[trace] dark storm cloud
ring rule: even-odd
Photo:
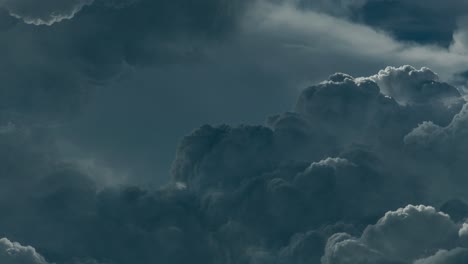
[[[376,28],[389,32],[398,40],[415,42],[426,44],[437,44],[447,47],[453,42],[453,35],[458,27],[457,21],[466,14],[468,6],[465,2],[456,0],[442,1],[435,0],[427,1],[418,0],[416,1],[392,0],[388,1],[382,0],[370,0],[355,8],[350,12],[354,20],[359,21]]]
[[[242,1],[235,3],[213,0],[195,4],[190,1],[112,1],[108,0],[90,1],[46,1],[37,7],[36,1],[0,1],[3,11],[0,15],[6,22],[0,33],[2,62],[0,66],[3,85],[0,107],[2,111],[9,111],[33,113],[44,113],[50,118],[60,112],[73,112],[85,103],[96,87],[134,66],[165,64],[169,63],[195,61],[204,53],[203,49],[212,41],[222,39],[235,29],[246,3]],[[11,15],[29,24],[16,21]],[[43,24],[51,26],[34,26]]]
[[[465,162],[459,154],[443,159],[418,155],[418,147],[408,141],[420,122],[431,119],[458,129],[463,110],[451,120],[450,115],[461,108],[463,100],[454,87],[439,81],[437,75],[429,69],[406,66],[398,68],[388,68],[376,75],[359,79],[343,73],[334,74],[327,80],[303,90],[294,111],[268,118],[266,125],[218,126],[202,126],[182,140],[174,162],[172,180],[158,191],[129,186],[101,188],[91,174],[74,161],[64,161],[44,127],[5,123],[0,131],[1,159],[0,210],[7,212],[0,220],[0,236],[33,247],[51,263],[133,263],[137,260],[141,263],[312,263],[411,263],[415,261],[457,261],[464,258],[467,229],[463,223],[466,213],[465,182],[447,182],[462,174]],[[455,165],[449,178],[440,173],[450,158]],[[442,213],[429,206],[406,206],[421,203],[443,208],[446,212]],[[450,137],[463,137],[463,133],[449,132]],[[448,97],[454,104],[439,104]]]
[[[111,79],[135,68],[178,63],[188,65],[219,53],[211,53],[218,44],[240,39],[244,42],[259,38],[264,41],[258,43],[244,43],[247,50],[253,50],[251,57],[257,61],[265,61],[260,57],[259,46],[263,46],[266,53],[274,52],[280,55],[284,53],[269,49],[273,43],[284,44],[282,39],[276,39],[271,43],[264,42],[279,33],[282,35],[288,32],[281,24],[272,33],[271,29],[261,27],[272,22],[262,23],[251,19],[246,20],[244,16],[246,10],[256,10],[252,16],[262,20],[262,14],[254,14],[259,10],[270,10],[272,3],[257,9],[253,7],[259,2],[210,0],[195,4],[189,1],[106,0],[88,1],[71,0],[63,1],[46,1],[36,8],[34,1],[25,0],[17,1],[6,0],[0,2],[3,7],[0,17],[2,22],[0,53],[3,59],[1,77],[4,83],[0,108],[12,111],[44,113],[49,116],[62,112],[73,112],[87,101],[97,86],[105,85]],[[361,1],[323,1],[315,3],[303,3],[303,5],[320,6],[319,10],[337,10],[344,6],[348,8],[364,5]],[[369,39],[375,39],[381,52],[388,54],[388,50],[402,50],[388,39],[382,42],[381,35],[365,37],[367,44]],[[297,18],[311,17],[310,25],[323,23],[324,17],[296,12]],[[234,33],[243,22],[250,29],[252,34],[238,36]],[[244,54],[237,54],[240,50],[234,50],[232,56],[247,58]],[[23,20],[29,23],[38,24],[51,24],[48,26],[24,25]],[[351,27],[345,31],[351,32],[364,30]],[[289,56],[279,56],[279,61],[284,63]],[[336,21],[342,28],[349,27],[342,21]],[[339,43],[344,40],[331,38],[331,43]],[[301,38],[305,39],[311,32],[302,32]],[[297,26],[298,21],[283,21]],[[409,54],[399,54],[406,61]],[[20,18],[19,20],[11,17],[11,13]],[[311,63],[307,61],[301,71]],[[356,50],[373,50],[360,47]],[[278,4],[273,10],[281,10]],[[346,54],[350,55],[350,49],[346,49]],[[419,58],[431,59],[418,55]],[[372,32],[361,32],[367,34]]]
[[[63,133],[62,139],[80,151],[122,170],[137,170],[141,182],[153,179],[155,174],[167,175],[176,144],[180,138],[194,127],[204,123],[257,123],[271,113],[287,110],[298,93],[297,87],[323,79],[329,74],[338,70],[366,76],[389,64],[396,65],[409,63],[419,66],[430,64],[445,79],[466,64],[466,57],[443,49],[436,49],[399,43],[381,32],[376,32],[368,27],[322,13],[299,9],[284,2],[272,1],[206,1],[197,4],[186,1],[147,1],[99,0],[83,7],[72,19],[46,26],[33,26],[12,17],[2,8],[1,20],[0,53],[3,59],[0,74],[3,85],[0,94],[0,106],[3,111],[23,114],[22,118],[31,118],[56,121],[58,133]],[[64,121],[77,116],[81,118],[74,124]],[[258,98],[264,98],[267,93],[269,99],[258,105]],[[52,7],[52,1],[43,7]],[[171,118],[166,114],[170,108]],[[72,152],[70,156],[80,155]]]
[[[389,33],[399,41],[405,41],[423,44],[438,45],[449,47],[453,40],[453,35],[459,27],[458,21],[465,16],[468,6],[465,2],[456,0],[441,1],[439,0],[417,0],[413,1],[397,0],[327,0],[319,1],[303,0],[298,1],[303,8],[311,8],[337,16],[342,17],[346,17],[356,22],[365,24],[376,29],[385,31]]]
[[[1,198],[0,207],[6,212],[0,221],[0,233],[10,240],[33,244],[45,257],[59,263],[95,263],[90,258],[116,261],[120,263],[134,263],[135,259],[143,262],[184,263],[192,259],[209,260],[208,249],[207,230],[201,227],[202,219],[197,209],[197,200],[189,192],[172,187],[152,193],[133,187],[109,190],[98,190],[95,182],[75,164],[64,162],[56,154],[53,146],[36,131],[25,131],[18,128],[5,130],[1,136]],[[48,263],[37,257],[39,262],[24,262],[28,256],[36,252],[29,248],[22,249],[19,245],[13,244],[19,250],[16,254],[13,248],[0,253],[0,260],[4,254],[7,263],[42,264]],[[22,257],[23,252],[30,254]],[[13,262],[7,261],[11,258]]]
[[[196,131],[182,142],[174,166],[174,180],[207,197],[211,215],[222,222],[232,220],[248,229],[251,236],[257,232],[271,244],[262,249],[255,250],[247,255],[255,263],[268,263],[276,259],[290,263],[305,263],[304,258],[315,262],[324,243],[325,235],[323,231],[316,231],[307,256],[295,256],[289,252],[301,235],[291,240],[292,245],[287,246],[287,237],[296,231],[319,230],[321,225],[344,220],[358,227],[388,210],[407,203],[449,199],[455,192],[431,193],[424,182],[429,176],[434,186],[446,180],[435,171],[423,170],[419,172],[405,171],[407,162],[412,163],[411,153],[407,154],[403,142],[405,135],[421,121],[435,119],[447,124],[464,102],[455,88],[439,81],[436,74],[426,68],[419,70],[407,66],[399,68],[388,68],[377,75],[367,78],[354,78],[345,74],[335,74],[327,81],[304,90],[299,100],[296,112],[274,117],[269,120],[272,130],[259,127],[220,128],[204,127]],[[459,225],[443,214],[430,207],[408,206],[395,212],[389,212],[375,226],[365,229],[362,242],[347,235],[336,235],[336,241],[332,238],[322,263],[408,263],[426,256],[429,260],[445,254],[443,249],[450,250],[461,245],[458,241]],[[283,161],[292,159],[305,161],[309,157],[334,155],[342,158],[329,158],[308,165]],[[401,228],[401,239],[387,223],[398,222],[400,217],[411,226],[395,223],[396,228]],[[411,241],[428,241],[419,249],[403,245],[401,241]],[[222,204],[230,210],[230,218],[218,218],[228,212],[222,213],[215,209]],[[444,236],[425,232],[435,229],[421,224],[438,226]],[[236,185],[245,186],[239,189],[239,198],[229,197]],[[349,147],[350,142],[368,146],[370,152],[358,147]],[[450,99],[448,104],[440,104],[448,95]],[[337,246],[339,252],[334,251],[335,243],[344,243]],[[415,234],[405,233],[413,228]],[[241,214],[237,212],[237,206],[241,206]],[[434,240],[420,237],[431,236]],[[454,112],[452,102],[457,105]],[[439,116],[439,111],[447,112]],[[393,235],[387,238],[386,232]],[[389,98],[391,93],[396,99]],[[252,175],[263,175],[257,178]]]
[[[410,60],[419,63],[431,61],[448,75],[465,63],[462,30],[451,50],[400,44],[386,35],[335,17],[298,9],[294,6],[259,3],[243,16],[247,3],[216,0],[203,1],[96,0],[92,3],[75,1],[47,2],[39,9],[32,8],[32,2],[3,2],[1,37],[8,41],[0,42],[3,59],[1,76],[5,86],[0,97],[0,212],[0,238],[0,259],[9,264],[45,264],[222,263],[332,264],[337,263],[464,263],[468,239],[466,181],[463,176],[466,169],[466,104],[461,91],[443,81],[429,68],[389,67],[370,77],[356,77],[338,72],[327,80],[304,89],[292,111],[268,117],[264,125],[204,125],[185,137],[178,147],[171,178],[167,185],[156,190],[124,184],[116,187],[101,184],[103,169],[90,167],[79,159],[67,159],[53,133],[55,116],[62,114],[62,120],[85,103],[95,87],[105,84],[130,68],[137,71],[147,67],[171,69],[168,65],[184,64],[182,71],[174,71],[167,79],[185,80],[194,91],[177,90],[186,97],[160,109],[168,122],[183,123],[187,117],[176,118],[174,113],[186,106],[191,112],[198,108],[188,103],[200,91],[194,68],[205,65],[209,80],[219,77],[218,85],[232,87],[216,73],[242,71],[227,81],[256,74],[260,67],[272,88],[277,79],[270,75],[302,76],[316,68],[320,71],[336,66],[336,58],[349,67],[361,61],[374,65],[386,61]],[[131,140],[142,137],[138,129],[122,121],[132,108],[132,104],[118,104],[123,110],[122,115],[110,111],[108,118],[138,131]],[[322,2],[315,3],[324,11],[343,3],[347,12],[367,5],[360,1]],[[271,99],[273,89],[269,86],[255,97],[251,111],[258,111],[262,102]],[[196,64],[206,55],[207,60],[219,59],[215,64]],[[211,111],[234,97],[226,96]],[[118,131],[104,133],[106,139]],[[427,204],[432,206],[412,206],[407,204]],[[148,104],[157,104],[150,96]]]

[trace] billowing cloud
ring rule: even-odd
[[[445,153],[452,156],[463,152],[463,149],[465,145],[466,128],[468,124],[468,105],[465,104],[459,113],[455,115],[452,121],[448,125],[444,127],[437,125],[430,121],[425,122],[421,124],[407,135],[405,137],[405,143],[411,145],[422,148],[430,148],[434,150],[434,154],[441,153]]]
[[[371,225],[366,228],[360,238],[354,238],[347,234],[341,233],[336,234],[330,237],[325,250],[325,254],[322,260],[322,264],[367,263],[383,264],[386,263],[418,263],[439,263],[437,259],[445,258],[449,261],[459,260],[466,257],[466,249],[456,249],[452,252],[446,251],[453,249],[459,244],[458,239],[458,234],[459,226],[451,220],[449,215],[438,212],[433,207],[408,205],[395,211],[388,212],[375,225]],[[423,261],[418,259],[429,257]]]
[[[446,45],[446,33],[453,34],[452,27],[443,30],[444,37],[412,39],[399,34],[417,29],[399,27],[399,23],[383,25],[394,17],[371,22],[365,17],[373,7],[381,11],[385,1],[241,1],[209,0],[195,3],[189,0],[67,0],[60,1],[0,0],[0,56],[0,80],[0,211],[5,212],[0,219],[0,235],[32,245],[39,251],[2,239],[7,257],[18,256],[44,264],[46,259],[59,264],[136,263],[269,263],[290,264],[323,263],[458,263],[465,258],[468,238],[465,220],[468,216],[466,186],[466,103],[463,90],[444,82],[455,73],[462,80],[468,60],[462,20],[451,47]],[[162,131],[176,138],[185,130],[201,122],[255,123],[266,116],[266,123],[255,125],[204,125],[185,136],[178,146],[169,182],[157,188],[136,186],[138,174],[133,171],[122,173],[118,166],[133,162],[158,164],[155,152],[169,160],[172,150],[162,154],[167,138]],[[289,99],[297,95],[293,87],[314,82],[299,93],[297,103],[291,108]],[[421,4],[390,1],[393,7],[419,6]],[[439,21],[439,12],[432,17],[417,17],[418,21]],[[465,6],[449,4],[461,8],[445,22],[452,23]],[[419,66],[388,67],[375,74],[381,66],[408,64]],[[400,42],[441,43],[443,47]],[[81,123],[72,118],[80,115],[89,122]],[[428,1],[428,10],[437,11],[433,1]],[[117,180],[117,174],[128,176],[127,182]],[[147,177],[162,177],[150,169]],[[281,113],[267,117],[272,108]],[[101,162],[102,156],[114,162]],[[334,71],[347,72],[325,76]],[[406,206],[425,203],[430,206]]]
[[[418,70],[410,66],[405,66],[399,68],[389,67],[384,70],[380,71],[377,75],[370,77],[373,80],[379,85],[381,92],[396,99],[399,103],[404,104],[430,103],[434,100],[439,101],[447,101],[447,104],[456,103],[456,101],[460,99],[461,94],[456,88],[448,84],[440,82],[438,75],[429,69],[424,67]]]
[[[16,242],[12,242],[6,238],[0,238],[0,262],[6,264],[49,264],[33,247],[29,246],[24,246]]]
[[[342,73],[334,74],[327,80],[303,90],[293,111],[269,117],[264,125],[218,126],[204,125],[181,140],[173,165],[172,178],[164,187],[154,190],[128,185],[101,186],[89,170],[83,170],[80,162],[64,159],[59,151],[60,145],[47,132],[47,127],[5,121],[0,130],[0,167],[6,170],[1,174],[0,209],[9,212],[0,219],[0,234],[35,245],[48,260],[60,263],[134,263],[136,258],[143,262],[184,263],[191,261],[210,263],[317,263],[322,260],[326,263],[370,263],[406,263],[459,256],[457,248],[466,248],[463,221],[468,215],[464,184],[455,181],[464,164],[453,157],[458,165],[452,168],[453,176],[447,177],[443,174],[446,160],[418,154],[417,148],[407,140],[417,126],[426,119],[450,126],[459,118],[453,105],[438,103],[448,95],[461,106],[463,99],[455,88],[440,81],[435,73],[426,68],[419,70],[407,66],[399,68],[391,68],[370,77],[355,77]],[[431,93],[419,87],[429,81]],[[425,203],[433,206],[405,206]],[[449,132],[450,137],[458,137],[457,133]]]

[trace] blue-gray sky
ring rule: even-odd
[[[0,0],[0,211],[0,264],[82,264],[185,263],[369,264],[403,264],[468,263],[468,201],[466,173],[467,82],[468,60],[468,5],[462,1],[342,0],[53,0]]]

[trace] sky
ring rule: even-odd
[[[468,3],[457,0],[115,0],[0,0],[0,247],[0,264],[185,264],[190,263],[259,264],[468,264],[468,201],[466,172],[468,137]]]

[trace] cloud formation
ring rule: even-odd
[[[399,40],[411,42],[449,47],[453,40],[454,32],[459,28],[458,21],[463,18],[468,8],[468,4],[456,0],[452,0],[441,2],[437,0],[421,1],[414,1],[394,0],[390,1],[374,0],[368,0],[366,1],[358,1],[360,5],[355,5],[347,14],[351,19],[378,29],[386,31]]]
[[[12,242],[6,238],[2,238],[0,241],[0,262],[6,264],[49,264],[33,247],[29,246],[23,246],[16,242]]]
[[[1,0],[0,6],[7,9],[10,15],[18,19],[20,19],[27,24],[52,26],[52,24],[60,22],[66,19],[72,19],[84,6],[92,4],[94,0],[54,0],[42,1],[39,6],[36,1],[30,0]]]
[[[3,170],[0,197],[0,209],[10,212],[0,219],[0,232],[7,237],[33,245],[49,260],[58,263],[96,262],[129,264],[138,259],[143,263],[186,263],[192,261],[208,263],[369,263],[409,263],[463,259],[467,240],[464,219],[468,217],[463,175],[464,164],[462,155],[453,155],[448,158],[433,157],[437,152],[421,156],[417,139],[412,141],[422,121],[435,120],[451,129],[463,131],[464,99],[454,87],[440,81],[436,73],[426,68],[403,67],[388,68],[377,75],[356,78],[344,73],[333,74],[329,79],[303,90],[293,111],[269,117],[264,125],[218,126],[204,125],[181,140],[173,165],[172,180],[157,191],[134,186],[99,186],[93,175],[72,160],[62,160],[57,144],[44,127],[6,123],[0,131],[0,166]],[[434,149],[447,143],[443,137],[436,136],[437,140],[425,140],[425,145],[444,140],[439,144],[429,146]],[[447,132],[447,138],[465,137],[463,133]],[[447,175],[447,162],[454,164]],[[425,204],[429,206],[413,206],[408,204]]]
[[[0,235],[32,245],[48,260],[58,264],[95,263],[133,264],[137,260],[142,263],[277,263],[284,264],[327,263],[461,263],[466,256],[467,181],[463,176],[466,169],[466,103],[462,90],[444,82],[455,72],[461,72],[467,61],[461,32],[450,49],[399,42],[387,34],[343,18],[368,4],[361,1],[322,1],[293,3],[280,1],[232,1],[212,0],[195,4],[190,1],[97,0],[46,2],[38,10],[28,1],[2,2],[3,7],[19,16],[23,23],[0,11],[0,37],[10,41],[0,42],[2,58],[0,76],[6,86],[0,92],[0,210],[7,213],[0,220]],[[264,125],[205,125],[193,131],[180,142],[168,184],[155,190],[124,183],[120,186],[102,185],[100,179],[112,177],[113,171],[86,169],[80,159],[67,159],[55,133],[94,96],[95,88],[120,82],[128,72],[148,70],[150,89],[169,93],[177,103],[162,105],[158,114],[143,108],[147,116],[131,116],[135,107],[124,94],[117,108],[125,109],[94,122],[91,129],[114,122],[135,132],[131,145],[137,140],[149,148],[158,148],[158,143],[144,141],[141,130],[125,120],[141,120],[148,135],[173,123],[184,123],[203,102],[193,99],[219,91],[242,89],[243,83],[229,81],[250,77],[248,89],[258,83],[264,84],[243,112],[258,115],[260,103],[275,97],[275,85],[288,85],[298,80],[318,78],[336,66],[338,58],[343,71],[351,68],[352,74],[338,73],[301,91],[295,105],[290,111],[267,117]],[[5,252],[19,252],[42,264],[47,263],[34,249],[5,241]],[[388,67],[375,74],[374,69],[382,64],[399,64],[403,61],[423,65],[428,63],[441,70],[440,75],[426,67]],[[237,90],[213,99],[213,111],[234,100]],[[128,150],[122,154],[111,147],[107,150],[126,162],[133,154]],[[165,117],[153,131],[146,124],[157,114]],[[121,131],[113,128],[100,132],[106,140]],[[148,106],[167,100],[150,93]],[[100,94],[105,101],[111,100],[115,89]],[[202,74],[213,83],[198,82]],[[170,92],[177,83],[185,88]],[[316,10],[329,10],[330,15]],[[353,66],[362,61],[362,68]],[[199,87],[213,85],[205,90]]]
[[[336,233],[329,238],[321,264],[358,263],[403,263],[425,264],[448,263],[461,264],[467,261],[468,253],[464,239],[466,223],[461,227],[459,223],[452,220],[449,215],[437,211],[434,207],[409,205],[394,211],[387,212],[375,225],[369,225],[363,232],[361,237],[357,238],[345,233]]]

